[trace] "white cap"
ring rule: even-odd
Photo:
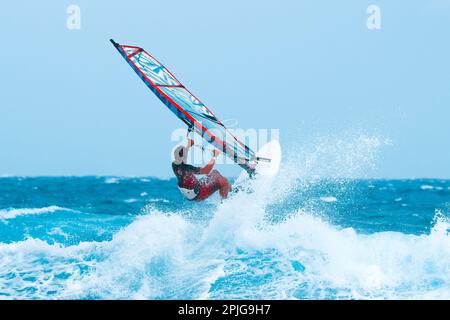
[[[186,163],[187,161],[188,151],[186,147],[182,146],[179,146],[175,148],[174,153],[174,162],[177,164]]]

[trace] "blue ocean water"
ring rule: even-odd
[[[0,177],[0,299],[245,299],[249,298],[280,299],[369,299],[450,298],[450,222],[445,215],[449,210],[450,180],[417,180],[293,179],[275,182],[270,196],[262,198],[257,194],[240,194],[221,204],[217,196],[204,203],[187,202],[181,197],[173,179],[102,177]]]

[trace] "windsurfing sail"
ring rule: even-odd
[[[111,39],[110,41],[152,92],[180,119],[187,125],[190,130],[193,130],[209,143],[232,159],[240,166],[252,175],[259,160],[251,149],[232,135],[220,120],[215,116],[211,110],[207,107],[177,80],[173,74],[169,71],[159,62],[142,48],[136,46],[124,45],[120,45]]]

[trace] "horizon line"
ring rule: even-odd
[[[176,176],[163,176],[141,175],[118,175],[102,174],[100,175],[92,174],[76,175],[78,174],[56,175],[49,174],[41,175],[20,175],[0,174],[0,179],[9,178],[107,178],[130,179],[143,179],[141,178],[152,179],[165,180],[176,179]],[[330,177],[319,177],[318,180],[382,180],[441,180],[450,181],[450,178],[436,177],[340,177],[336,178]],[[236,178],[239,176],[227,176],[227,178]],[[314,179],[318,179],[316,178],[312,177]]]

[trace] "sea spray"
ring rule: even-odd
[[[290,154],[306,156],[294,159],[284,158],[283,171],[267,193],[239,193],[223,203],[184,203],[173,181],[152,179],[150,183],[135,179],[120,178],[120,183],[105,183],[104,179],[76,178],[20,179],[21,191],[37,199],[21,206],[7,204],[1,210],[47,207],[41,197],[52,197],[50,204],[83,213],[61,211],[15,216],[0,225],[0,294],[2,298],[93,299],[229,299],[233,298],[308,299],[373,298],[377,299],[408,298],[450,298],[450,281],[448,270],[450,253],[449,222],[446,216],[450,182],[430,180],[387,181],[383,180],[354,180],[365,166],[355,164],[374,161],[371,152],[377,152],[376,144],[369,141],[369,147],[353,148],[350,144],[368,140],[356,138],[337,147],[321,148],[318,157],[295,149]],[[144,191],[150,199],[168,200],[151,202],[144,210],[139,202],[127,203],[126,199],[138,199]],[[330,164],[322,160],[332,158],[337,152],[348,153],[331,163],[337,173],[328,180]],[[61,192],[46,194],[44,188],[31,192],[36,185],[44,186]],[[16,178],[2,178],[2,184],[16,185]],[[439,186],[443,189],[421,190],[422,185]],[[78,204],[67,190],[77,190]],[[443,208],[435,213],[430,207]],[[321,201],[323,197],[337,201]],[[343,184],[340,180],[349,175]]]

